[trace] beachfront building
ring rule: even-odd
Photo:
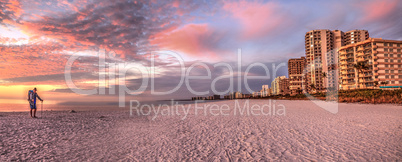
[[[242,93],[237,91],[238,92],[233,92],[229,93],[229,98],[232,99],[239,99],[243,98],[243,94]]]
[[[272,95],[279,95],[281,94],[280,91],[281,93],[280,88],[280,81],[281,79],[285,79],[287,77],[285,76],[278,76],[280,77],[276,77],[271,83]]]
[[[271,95],[269,85],[262,85],[262,88],[260,92],[261,92],[261,97],[266,97]]]
[[[253,98],[257,98],[261,97],[261,96],[260,92],[253,92],[252,95]]]
[[[289,59],[288,64],[289,83],[289,94],[294,95],[299,94],[301,93],[303,89],[304,78],[304,70],[306,65],[306,61],[305,57],[303,57],[299,58]]]
[[[242,98],[244,99],[248,99],[254,96],[251,94],[242,94]]]
[[[352,44],[363,41],[369,38],[368,30],[354,30],[346,32],[345,33],[339,30],[330,30],[324,29],[322,30],[312,30],[306,33],[305,38],[306,67],[306,87],[308,91],[312,90],[321,92],[325,91],[329,87],[338,88],[337,84],[339,83],[339,75],[338,68],[339,64],[338,59],[339,61],[338,49],[346,45]]]
[[[384,40],[380,38],[371,38],[362,42],[355,43],[339,48],[340,66],[340,75],[341,83],[340,88],[345,90],[350,89],[377,88],[379,87],[384,88],[397,88],[402,87],[402,41],[388,40]],[[367,66],[362,68],[357,68],[353,65],[358,65],[358,62],[362,62]]]
[[[328,30],[313,30],[306,33],[305,38],[305,48],[307,68],[306,69],[306,77],[307,85],[306,87],[309,91],[314,88],[316,90],[321,91],[325,89],[327,81],[322,77],[324,73],[328,73],[328,66],[326,54],[334,50],[334,35],[332,31]]]
[[[279,83],[279,94],[281,95],[285,95],[290,94],[289,91],[290,93],[289,86],[289,80],[288,78],[284,78],[280,80]]]
[[[357,30],[352,30],[344,33],[343,44],[342,46],[356,43],[364,41],[369,39],[369,34],[367,30],[359,30],[355,29]]]

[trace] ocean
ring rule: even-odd
[[[37,111],[43,110],[44,111],[68,111],[72,110],[79,111],[99,111],[130,110],[130,103],[126,103],[125,107],[119,107],[117,102],[110,103],[112,102],[105,103],[99,102],[63,102],[65,103],[53,104],[45,104],[41,105],[41,103],[37,103]],[[25,112],[30,111],[30,107],[28,103],[24,104],[16,104],[0,103],[0,112]],[[149,104],[157,105],[162,104],[172,105],[172,100],[159,100],[157,101],[139,101],[139,105]],[[174,104],[184,104],[182,105],[190,104],[194,104],[196,101],[186,100],[174,100]],[[204,101],[198,101],[198,103],[220,101],[218,100],[206,100]],[[137,106],[135,102],[132,107]]]

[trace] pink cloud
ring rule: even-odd
[[[216,52],[220,50],[213,50],[211,46],[208,42],[213,42],[219,39],[219,35],[217,38],[216,36],[211,28],[206,24],[188,24],[180,28],[173,27],[161,32],[154,35],[150,37],[150,42],[152,45],[156,45],[161,48],[184,53],[190,56],[198,57],[202,57],[217,58],[218,56]]]
[[[400,3],[400,1],[396,0],[374,0],[370,1],[366,1],[364,5],[360,4],[356,4],[356,6],[360,7],[362,10],[363,18],[361,21],[364,25],[364,23],[373,22],[385,17],[389,15],[395,11],[396,10],[398,10],[398,3]]]
[[[243,37],[247,39],[253,38],[261,36],[272,33],[281,28],[284,24],[288,22],[285,15],[281,12],[280,6],[276,3],[272,2],[265,3],[259,2],[249,2],[244,0],[237,2],[225,2],[223,8],[225,10],[229,12],[233,18],[237,19],[243,27]]]

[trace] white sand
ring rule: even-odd
[[[112,160],[144,161],[157,160],[168,160],[172,161],[183,160],[220,160],[224,161],[251,160],[288,160],[341,161],[391,161],[402,160],[402,107],[394,105],[340,104],[339,113],[334,115],[316,106],[311,101],[277,101],[277,104],[283,104],[286,108],[286,116],[244,116],[230,114],[229,116],[195,115],[193,107],[185,120],[181,120],[182,116],[161,116],[153,120],[148,116],[134,116],[130,117],[128,111],[98,111],[73,113],[65,112],[44,112],[45,117],[41,119],[31,119],[27,113],[0,113],[0,161],[21,160],[37,161],[38,160],[53,161]],[[267,100],[250,100],[250,104],[263,104]],[[234,105],[234,101],[222,101],[218,104],[227,104]]]

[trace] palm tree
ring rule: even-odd
[[[374,87],[378,87],[379,83],[378,81],[374,81]]]
[[[314,84],[310,84],[310,88],[316,90],[315,85]]]
[[[384,81],[380,82],[380,85],[386,86],[388,83],[387,81]]]
[[[298,87],[297,92],[297,94],[301,94],[302,92],[303,91],[299,88],[301,87]]]
[[[322,75],[323,78],[326,78],[327,77],[326,72],[323,72]]]
[[[327,74],[328,73],[324,72],[320,75],[322,75],[323,79],[327,78]],[[326,89],[324,86],[324,91]],[[323,80],[323,82],[324,82],[324,81]],[[327,84],[327,86],[328,86],[328,85]]]
[[[368,62],[362,61],[361,62],[357,62],[357,63],[353,65],[357,72],[358,79],[357,80],[357,85],[360,86],[359,81],[359,74],[365,72],[363,71],[369,69],[369,67],[367,63]]]

